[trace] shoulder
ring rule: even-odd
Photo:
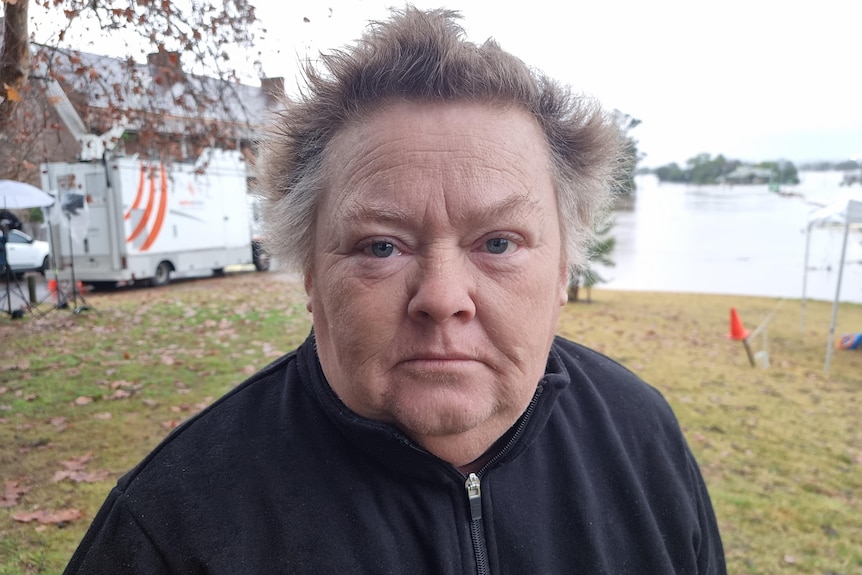
[[[567,383],[559,398],[560,406],[581,426],[589,426],[613,431],[612,435],[635,449],[653,441],[680,453],[685,450],[682,432],[672,409],[660,391],[614,360],[596,351],[558,336],[555,341],[551,351]]]
[[[277,431],[279,419],[278,414],[283,412],[288,401],[285,395],[302,394],[296,373],[296,351],[278,359],[244,381],[196,415],[184,422],[174,430],[132,470],[119,481],[118,488],[125,492],[143,488],[149,491],[160,481],[176,481],[176,477],[165,471],[182,468],[185,476],[192,477],[198,473],[205,475],[233,467],[256,448],[258,443],[264,443],[266,437]]]
[[[655,407],[663,407],[668,406],[662,395],[656,388],[645,382],[630,370],[616,361],[601,353],[561,337],[556,337],[550,354],[559,361],[560,369],[569,377],[569,385],[575,392],[595,394],[612,403],[617,403],[621,406],[646,403]]]

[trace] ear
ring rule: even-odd
[[[571,276],[568,263],[564,258],[561,264],[559,283],[559,303],[561,307],[566,305],[568,302],[568,287]]]
[[[312,299],[311,295],[312,289],[312,276],[310,272],[306,271],[303,275],[303,282],[307,297],[306,304],[306,308],[308,312],[312,312]]]

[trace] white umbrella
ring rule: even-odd
[[[51,206],[54,202],[54,198],[37,187],[22,182],[10,180],[0,180],[0,209],[6,210],[15,209],[21,209]],[[11,272],[6,251],[6,243],[4,238],[2,247],[3,251],[2,258],[5,270],[6,298],[8,305],[7,313],[13,318],[19,317],[12,309],[12,304],[10,290]]]
[[[22,209],[38,207],[46,207],[52,205],[55,201],[53,197],[36,187],[26,183],[12,180],[0,180],[0,208],[7,209]]]

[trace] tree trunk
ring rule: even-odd
[[[28,23],[28,8],[29,0],[17,0],[17,2],[4,2],[5,10],[3,44],[0,54],[0,92],[5,97],[0,104],[0,136],[5,133],[28,79],[30,67],[30,57]]]
[[[578,273],[577,273],[572,276],[569,282],[567,291],[568,297],[568,302],[576,302],[578,301],[580,281],[580,277]]]

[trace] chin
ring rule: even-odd
[[[413,396],[404,398],[392,407],[393,418],[396,424],[411,436],[442,437],[464,434],[480,426],[493,416],[494,411],[491,405],[482,406],[479,401],[466,399],[462,396],[457,398],[421,398]]]

